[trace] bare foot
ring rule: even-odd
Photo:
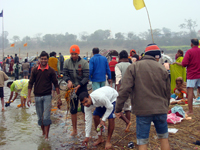
[[[4,107],[2,107],[2,111],[4,111]]]
[[[113,146],[112,145],[110,142],[106,142],[105,149],[109,149]]]
[[[130,130],[129,129],[132,123],[130,121],[125,130],[125,132],[130,132]]]
[[[104,142],[105,141],[101,138],[97,138],[99,139],[95,142],[94,142],[93,146],[96,146]]]
[[[73,136],[77,135],[77,131],[74,131],[69,135]]]
[[[48,137],[46,138],[45,136],[45,141],[49,141]]]

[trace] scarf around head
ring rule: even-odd
[[[176,89],[180,91],[183,91],[187,93],[187,83],[185,82],[184,81],[182,77],[178,77],[176,80],[176,82],[179,81],[183,82],[181,83],[183,84],[179,85],[176,84]]]

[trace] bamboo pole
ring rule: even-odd
[[[2,18],[2,48],[3,54],[3,58],[2,61],[4,58],[4,28],[3,19],[3,15]]]
[[[146,3],[145,6],[148,18],[151,32],[152,40],[154,44],[154,42],[153,33],[150,19],[147,7],[146,8]]]
[[[19,61],[20,59],[20,47],[19,49]]]

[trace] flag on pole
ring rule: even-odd
[[[11,44],[10,47],[14,47],[15,45],[16,44]]]
[[[198,46],[200,49],[200,39],[199,42],[199,46]]]
[[[0,14],[0,17],[3,17],[3,9]]]
[[[24,46],[25,48],[27,45],[27,43],[25,43]]]
[[[133,0],[133,4],[136,10],[143,9],[141,8],[145,7],[145,5],[144,0]]]

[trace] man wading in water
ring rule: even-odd
[[[34,89],[35,101],[36,111],[38,118],[38,125],[40,125],[43,133],[44,136],[45,134],[45,139],[48,140],[48,136],[51,122],[50,116],[51,108],[51,102],[52,98],[51,94],[52,88],[52,83],[53,83],[56,89],[57,95],[60,95],[58,83],[55,71],[53,68],[49,67],[47,63],[49,58],[48,54],[44,51],[42,51],[40,57],[40,65],[32,70],[32,72],[29,83],[28,88],[28,99],[27,104],[30,108],[31,98],[31,91],[34,84]],[[59,98],[58,100],[58,104],[59,106],[62,102]]]
[[[64,63],[64,78],[65,80],[68,84],[68,88],[73,88],[73,86],[75,86],[75,90],[77,97],[78,98],[71,99],[70,102],[70,110],[72,123],[73,127],[73,132],[72,130],[71,136],[75,136],[77,133],[77,112],[79,100],[79,94],[82,92],[87,92],[87,85],[89,78],[89,65],[87,61],[83,59],[79,56],[80,52],[78,45],[72,45],[70,48],[70,50],[71,58],[66,60]],[[84,108],[82,104],[81,105],[81,110],[84,114]]]

